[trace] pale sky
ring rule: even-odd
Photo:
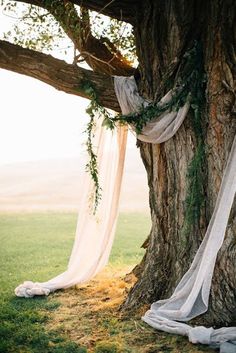
[[[88,101],[56,90],[48,85],[31,78],[17,74],[4,70],[0,70],[0,95],[1,99],[0,112],[0,164],[12,162],[65,157],[74,156],[80,153],[82,141],[84,141],[86,137],[83,132],[85,128],[85,124],[88,119],[85,113]]]
[[[0,69],[0,165],[10,163],[25,161],[78,156],[83,148],[82,143],[87,138],[84,133],[85,125],[88,120],[85,110],[88,104],[88,100],[61,92],[37,80],[5,70]],[[0,10],[0,37],[2,40],[2,33],[10,28],[13,22],[11,18],[4,16]],[[134,138],[129,146],[135,146]]]

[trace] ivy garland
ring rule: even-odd
[[[93,140],[94,136],[94,132],[96,128],[96,124],[95,120],[96,116],[98,118],[102,117],[110,122],[111,116],[107,109],[102,106],[99,102],[98,96],[96,91],[92,83],[87,80],[83,80],[80,85],[79,90],[81,90],[85,93],[90,97],[90,103],[87,109],[86,108],[86,113],[91,117],[88,123],[85,131],[84,131],[87,135],[86,149],[89,157],[89,161],[86,165],[86,171],[89,172],[94,183],[94,195],[92,195],[93,201],[92,199],[93,209],[93,214],[95,214],[102,196],[102,190],[100,186],[99,179],[99,173],[97,161],[97,156],[94,151]],[[112,129],[115,127],[110,125],[109,128]]]
[[[185,213],[183,231],[185,236],[194,226],[199,226],[201,214],[201,210],[205,197],[204,187],[206,178],[204,166],[206,157],[205,152],[205,147],[204,130],[202,117],[205,104],[206,76],[204,69],[202,49],[198,42],[193,49],[195,53],[194,68],[192,75],[191,106],[193,113],[191,116],[191,125],[192,125],[196,140],[196,149],[193,157],[188,167],[187,176],[188,183],[185,204]],[[191,55],[191,51],[190,53],[187,55]]]
[[[122,124],[133,124],[138,135],[146,124],[166,111],[176,111],[184,105],[189,98],[194,115],[191,121],[197,141],[197,147],[193,158],[189,165],[187,174],[188,182],[188,188],[186,199],[186,206],[184,226],[185,231],[190,229],[190,225],[193,225],[199,222],[201,207],[204,200],[204,193],[203,189],[204,181],[204,176],[203,167],[205,159],[205,152],[203,131],[201,119],[202,111],[205,100],[204,91],[205,93],[205,76],[203,68],[202,53],[201,46],[196,42],[192,49],[186,52],[182,59],[182,61],[173,83],[170,79],[167,86],[174,87],[172,98],[167,104],[150,103],[147,107],[142,107],[139,112],[136,112],[125,115],[120,114],[114,117],[100,104],[97,92],[92,83],[88,80],[84,80],[80,88],[90,97],[91,101],[87,111],[90,117],[90,120],[87,126],[86,132],[88,136],[87,143],[87,149],[90,159],[86,167],[91,176],[95,186],[94,207],[94,213],[96,212],[101,196],[101,188],[99,184],[97,157],[94,151],[92,142],[94,135],[95,116],[103,117],[103,126],[113,130],[117,123]]]
[[[202,103],[202,88],[205,81],[202,62],[202,52],[200,44],[196,42],[193,47],[193,48],[186,52],[184,56],[181,64],[178,70],[178,72],[174,80],[169,80],[169,86],[174,87],[173,91],[172,98],[169,102],[163,105],[155,102],[150,104],[146,107],[141,107],[140,112],[135,112],[125,115],[121,114],[113,118],[114,117],[109,116],[104,119],[104,126],[114,126],[116,122],[123,124],[132,124],[135,128],[137,134],[141,133],[144,126],[152,120],[158,117],[164,112],[168,110],[171,111],[178,111],[191,96],[191,106],[195,111]]]

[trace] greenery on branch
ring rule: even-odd
[[[198,42],[196,42],[192,49],[186,52],[182,59],[176,75],[174,79],[168,79],[165,86],[167,86],[167,90],[173,89],[172,98],[166,104],[162,104],[159,102],[154,102],[145,107],[141,107],[140,111],[124,115],[121,114],[112,119],[113,122],[119,122],[123,124],[132,124],[135,128],[137,134],[140,134],[144,126],[149,122],[159,117],[163,112],[170,111],[177,111],[182,107],[183,107],[187,100],[191,99],[191,107],[194,108],[202,104],[202,97],[201,95],[202,89],[205,79],[202,66],[202,53],[201,48]]]
[[[138,112],[132,113],[125,115],[119,115],[112,119],[113,123],[118,122],[122,124],[132,124],[135,128],[137,134],[141,134],[143,128],[146,124],[154,119],[158,118],[161,114],[167,111],[176,111],[185,104],[190,97],[189,92],[185,92],[184,88],[176,88],[173,92],[171,100],[167,103],[163,104],[157,103],[158,104],[151,103],[146,107],[143,106]]]
[[[18,3],[15,1],[0,0],[3,14],[11,17],[13,23],[11,28],[2,35],[4,39],[29,49],[43,52],[48,54],[55,50],[59,53],[65,53],[69,47],[65,34],[60,25],[55,21],[53,16],[46,10],[36,6],[24,3]]]

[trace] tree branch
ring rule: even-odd
[[[72,3],[86,7],[89,9],[119,20],[133,24],[134,24],[134,18],[136,10],[136,8],[138,4],[138,0],[87,0],[71,0]]]
[[[115,18],[119,20],[133,24],[134,22],[134,18],[137,6],[139,1],[135,0],[69,0],[74,4],[88,8],[89,10],[93,10],[110,17]],[[19,2],[23,2],[35,5],[35,1],[31,0],[15,0]],[[43,1],[39,0],[35,0],[38,2],[38,6],[42,6]]]
[[[22,48],[21,46],[12,44],[6,41],[0,40],[0,68],[12,71],[35,78],[50,85],[59,90],[85,98],[90,99],[89,95],[83,89],[83,84],[87,81],[91,82],[97,92],[101,104],[108,108],[119,112],[120,108],[115,93],[112,77],[108,75],[93,72],[74,65],[68,64],[64,61],[55,58],[50,55],[48,55],[31,50]]]
[[[114,50],[113,54],[102,41],[92,35],[90,30],[89,17],[85,23],[83,16],[79,17],[75,8],[71,1],[67,1],[56,0],[49,2],[50,1],[30,0],[31,1],[18,0],[18,2],[26,2],[46,9],[50,13],[61,26],[67,35],[74,44],[76,49],[81,53],[86,53],[84,56],[86,62],[94,71],[101,72],[112,75],[131,76],[135,70],[131,65],[122,55],[118,56]]]

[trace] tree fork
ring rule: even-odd
[[[111,52],[104,43],[103,41],[93,36],[90,30],[89,18],[86,24],[83,18],[84,11],[82,7],[81,19],[78,15],[74,5],[71,1],[59,1],[61,0],[47,1],[31,0],[29,1],[17,1],[28,3],[28,4],[40,7],[48,11],[61,26],[76,48],[87,63],[94,71],[110,75],[127,76],[131,76],[135,70],[124,57],[120,57]]]

